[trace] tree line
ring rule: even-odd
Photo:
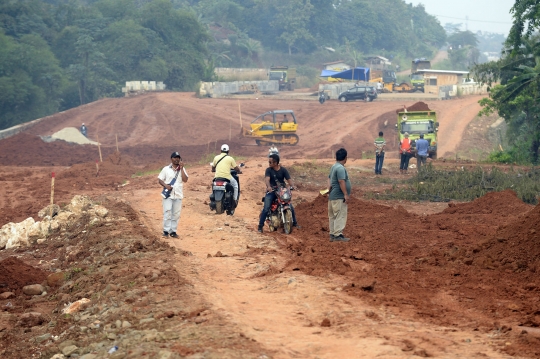
[[[538,32],[540,25],[540,6],[536,0],[516,0],[511,10],[513,17],[513,24],[503,50],[501,60],[494,61],[474,66],[473,71],[477,79],[490,85],[489,96],[480,102],[483,107],[481,114],[496,113],[504,119],[508,126],[507,134],[511,147],[492,154],[492,159],[503,162],[528,163],[538,164],[540,143],[540,36]]]
[[[122,96],[121,89],[126,81],[137,80],[163,81],[170,90],[194,91],[199,81],[214,80],[214,66],[268,66],[277,59],[308,66],[323,48],[328,48],[349,56],[355,63],[361,53],[398,54],[411,58],[428,57],[447,40],[445,31],[434,16],[428,15],[422,5],[414,6],[401,0],[121,0],[0,0],[0,130],[8,127],[105,97]]]

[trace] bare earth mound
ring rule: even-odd
[[[35,268],[27,264],[15,257],[8,257],[0,262],[0,292],[6,292],[10,291],[19,294],[21,293],[24,286],[35,284],[41,284],[46,280],[47,273],[37,268]]]

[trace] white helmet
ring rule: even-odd
[[[227,144],[223,144],[221,147],[221,151],[224,152],[229,152],[229,146]]]

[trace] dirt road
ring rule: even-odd
[[[489,344],[491,340],[484,334],[465,329],[459,329],[419,322],[408,316],[397,314],[391,307],[375,305],[348,295],[341,290],[347,286],[347,279],[331,274],[322,278],[289,271],[270,276],[260,276],[272,268],[279,268],[285,265],[278,243],[301,240],[293,233],[288,239],[282,234],[256,234],[256,219],[261,207],[255,203],[260,198],[261,168],[253,164],[240,176],[244,188],[241,205],[233,217],[213,214],[205,203],[209,193],[207,183],[210,177],[205,168],[191,168],[182,215],[182,234],[180,239],[171,241],[173,245],[193,253],[189,267],[179,268],[182,274],[191,278],[197,291],[203,293],[213,310],[223,315],[249,336],[276,354],[274,358],[406,358],[415,356],[445,358],[504,358],[508,356],[493,351]],[[148,223],[158,233],[161,229],[161,202],[153,189],[134,191],[132,200],[136,207],[149,214]],[[298,199],[312,200],[314,193],[296,192]],[[324,319],[329,319],[330,327],[320,326]],[[264,164],[266,159],[260,158],[250,162]],[[224,257],[207,257],[221,251]],[[246,257],[246,248],[254,254]]]

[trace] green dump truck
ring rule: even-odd
[[[419,91],[424,92],[424,73],[418,73],[419,70],[431,69],[431,65],[430,61],[423,58],[419,58],[421,59],[416,59],[412,61],[411,68],[411,84],[413,87],[414,91]]]
[[[397,122],[396,126],[398,131],[400,144],[403,139],[406,132],[409,134],[409,138],[411,142],[412,149],[415,150],[416,140],[419,138],[420,134],[424,134],[424,138],[429,142],[429,157],[436,159],[437,157],[437,134],[439,125],[435,111],[409,111],[407,112],[398,112]]]
[[[296,82],[296,68],[290,68],[287,66],[271,66],[268,75],[270,80],[277,80],[279,83],[279,91],[289,90],[290,91],[294,91]]]

